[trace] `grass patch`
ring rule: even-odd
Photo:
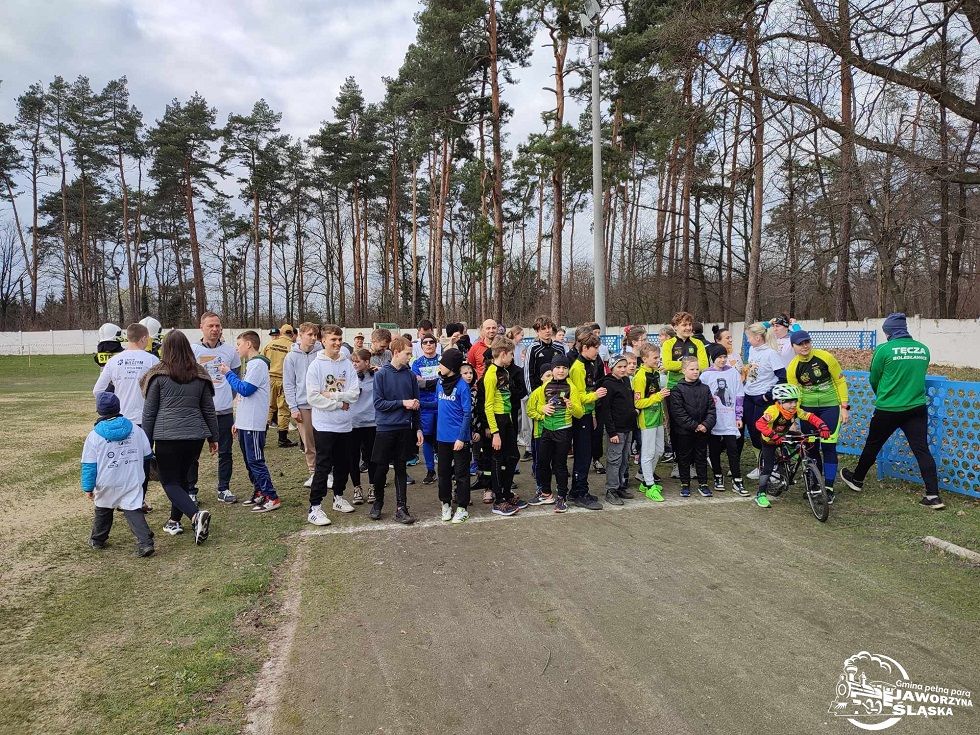
[[[99,375],[99,370],[91,355],[53,355],[49,356],[0,356],[0,394],[12,394],[28,392],[67,391],[91,391]]]

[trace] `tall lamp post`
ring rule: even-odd
[[[599,61],[599,40],[598,36],[601,7],[598,0],[588,0],[579,20],[584,32],[591,32],[590,52],[592,64],[592,108],[593,184],[593,256],[595,319],[600,327],[600,333],[606,334],[606,276],[605,271],[606,259],[604,239],[604,226],[602,206],[602,190],[601,127]]]

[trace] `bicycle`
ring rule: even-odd
[[[777,497],[795,483],[796,476],[802,468],[806,499],[814,516],[818,521],[826,522],[829,516],[830,504],[822,473],[817,460],[811,453],[811,448],[820,439],[816,435],[804,434],[797,432],[789,432],[783,436],[783,442],[775,446],[776,459],[766,492]]]

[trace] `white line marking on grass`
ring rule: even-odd
[[[611,512],[623,512],[647,509],[689,507],[706,507],[743,502],[750,502],[752,498],[737,496],[706,499],[673,499],[660,502],[647,501],[633,502],[628,501],[622,506],[604,504],[602,511],[592,511],[582,508],[570,507],[568,514],[557,514],[553,512],[553,506],[534,506],[521,511],[513,516],[507,517],[489,513],[485,515],[471,516],[465,523],[456,525],[461,526],[490,522],[537,518],[559,518],[563,515],[574,514],[593,514]],[[346,526],[333,526],[325,528],[307,529],[300,532],[300,536],[307,537],[391,531],[418,528],[449,527],[454,525],[439,518],[428,518],[407,526],[393,521],[370,523]]]

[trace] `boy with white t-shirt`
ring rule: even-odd
[[[114,393],[100,392],[96,397],[96,408],[100,417],[84,442],[81,460],[81,487],[96,508],[90,544],[95,549],[105,549],[116,508],[122,511],[137,542],[137,556],[146,557],[154,553],[153,537],[142,510],[145,462],[152,456],[149,440],[140,426],[120,414],[120,400]]]
[[[97,397],[112,386],[112,392],[116,394],[119,400],[122,415],[137,425],[141,425],[144,399],[140,384],[142,377],[160,361],[157,357],[145,350],[150,334],[143,324],[134,323],[129,325],[126,331],[128,343],[125,350],[112,356],[105,365],[93,389],[93,395]]]
[[[268,512],[279,508],[281,503],[274,486],[264,457],[270,388],[269,361],[259,353],[260,339],[256,332],[249,330],[239,335],[236,341],[236,348],[239,358],[246,362],[244,378],[238,378],[229,365],[222,363],[218,369],[227,380],[232,390],[240,396],[233,429],[238,435],[239,442],[253,488],[252,498],[245,503],[253,506],[252,512]]]
[[[198,362],[209,373],[214,389],[214,403],[218,426],[218,448],[217,497],[220,501],[231,504],[237,502],[237,498],[230,490],[233,465],[233,392],[220,368],[222,364],[229,366],[236,376],[240,374],[241,360],[234,346],[223,341],[221,320],[217,314],[211,311],[203,313],[200,320],[201,340],[190,345]],[[198,463],[196,459],[192,466],[190,481],[192,499],[196,501],[197,493]]]

